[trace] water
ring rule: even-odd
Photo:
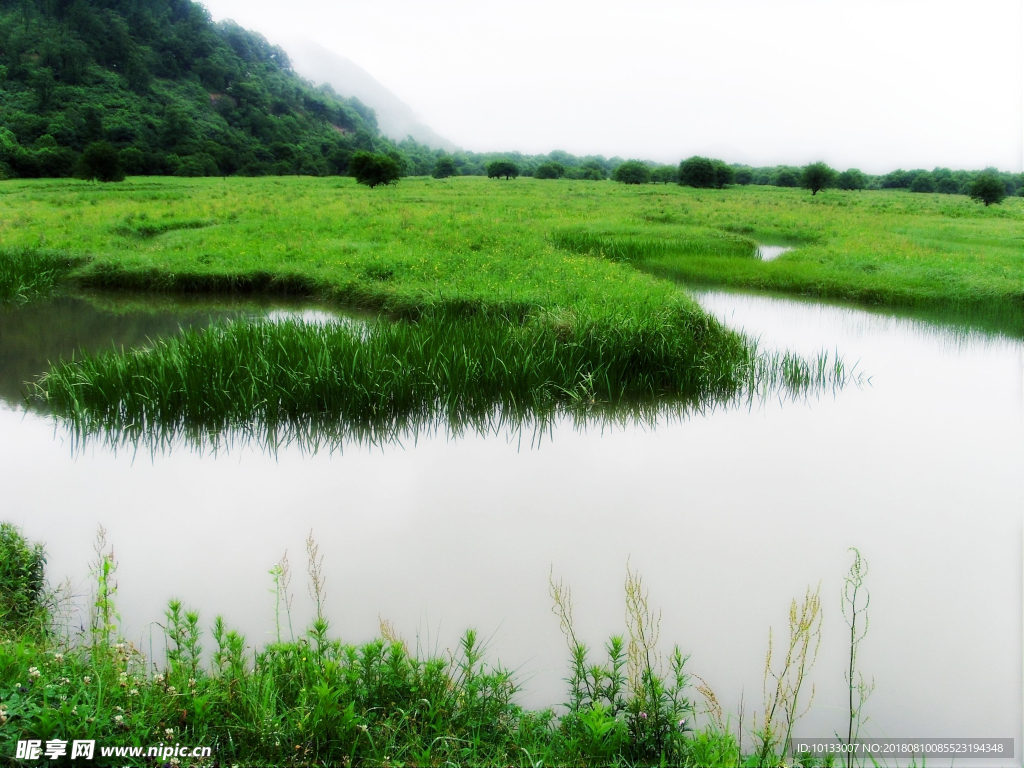
[[[794,246],[782,245],[774,245],[759,243],[757,247],[757,253],[759,258],[765,261],[773,260],[785,253],[794,250]]]
[[[183,446],[154,456],[94,447],[78,452],[64,429],[5,393],[0,413],[0,514],[48,544],[50,577],[70,576],[81,594],[96,527],[104,524],[120,561],[118,599],[124,632],[145,649],[168,597],[198,607],[208,623],[218,612],[257,643],[274,635],[268,568],[287,550],[296,576],[296,626],[309,619],[311,608],[303,580],[304,540],[312,529],[326,558],[327,608],[336,633],[352,642],[371,638],[384,618],[412,643],[433,651],[450,647],[464,628],[473,626],[490,639],[490,656],[519,671],[525,704],[542,707],[565,700],[566,652],[548,597],[549,571],[573,586],[578,633],[594,647],[623,627],[626,560],[643,575],[654,605],[663,608],[662,645],[678,642],[729,712],[745,699],[747,716],[759,709],[768,629],[784,634],[789,601],[820,581],[825,614],[821,652],[812,675],[818,695],[797,735],[828,736],[843,725],[845,632],[838,597],[853,545],[870,561],[871,629],[861,649],[861,667],[876,680],[866,735],[1014,737],[1021,751],[1024,452],[1021,340],[844,307],[708,291],[698,298],[714,314],[759,336],[762,344],[807,353],[836,349],[871,382],[795,403],[772,401],[653,426],[578,429],[565,420],[541,436],[425,434],[398,444],[310,454],[297,444],[270,455],[252,446],[203,455]],[[130,316],[142,327],[153,316],[66,305],[68,329],[110,327],[89,337],[91,344],[136,343],[191,316],[257,309],[165,309],[163,329],[123,330]],[[44,323],[37,308],[0,315],[0,350],[5,386],[54,353],[44,332],[26,341],[28,329]]]

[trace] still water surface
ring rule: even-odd
[[[579,633],[594,646],[623,629],[626,560],[643,575],[653,604],[663,608],[662,641],[691,653],[690,664],[734,714],[743,696],[748,716],[762,707],[762,676],[769,626],[784,634],[789,601],[820,581],[825,614],[821,652],[812,675],[818,694],[797,735],[826,737],[843,725],[845,631],[838,596],[854,545],[870,560],[871,630],[861,649],[861,666],[878,686],[867,706],[867,735],[1015,737],[1019,765],[1022,711],[1022,510],[1024,506],[1024,421],[1021,341],[845,307],[708,291],[697,297],[713,314],[777,347],[808,354],[835,349],[871,381],[801,401],[726,408],[666,424],[582,429],[561,421],[543,435],[425,435],[397,444],[312,454],[295,445],[271,455],[251,446],[203,455],[184,447],[156,455],[95,447],[75,451],[64,427],[21,406],[20,383],[77,346],[129,345],[213,318],[292,315],[310,308],[242,305],[116,306],[69,299],[0,314],[0,515],[47,543],[51,579],[68,575],[83,593],[95,529],[104,524],[119,559],[119,606],[124,633],[144,647],[170,596],[200,609],[208,623],[219,613],[256,643],[271,639],[274,625],[268,568],[287,550],[295,573],[304,573],[304,540],[312,528],[326,558],[327,606],[336,633],[351,642],[369,639],[385,618],[408,640],[428,650],[444,650],[470,625],[490,639],[490,657],[518,670],[524,704],[542,706],[563,702],[566,650],[548,599],[549,570],[572,585]],[[311,615],[304,582],[296,576],[296,625]]]

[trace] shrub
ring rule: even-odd
[[[616,168],[613,174],[613,180],[627,184],[645,184],[651,181],[651,169],[645,164],[639,161],[633,160],[622,163]]]
[[[506,180],[517,177],[520,173],[520,169],[515,163],[505,160],[496,160],[487,164],[486,169],[488,178],[500,178],[504,177]]]
[[[357,182],[372,188],[379,185],[387,185],[398,180],[400,176],[400,169],[394,158],[384,154],[359,151],[353,155],[348,168],[350,174],[355,177]]]
[[[743,185],[751,185],[754,181],[754,176],[752,170],[748,168],[741,168],[735,172],[734,180],[736,184]]]
[[[999,205],[1006,195],[1005,183],[992,172],[987,171],[979,174],[968,186],[967,192],[971,198],[984,203],[986,207],[994,203]]]
[[[126,177],[121,165],[117,150],[109,142],[101,141],[93,143],[86,147],[81,157],[79,165],[79,177],[88,180],[97,180],[103,182],[112,182],[121,181]]]

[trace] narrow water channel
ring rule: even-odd
[[[795,402],[769,401],[652,426],[581,429],[562,421],[543,435],[426,435],[398,444],[310,454],[293,445],[270,455],[252,446],[202,456],[183,447],[158,455],[73,448],[68,434],[45,415],[23,410],[17,394],[22,378],[85,340],[69,336],[58,347],[28,333],[31,308],[6,311],[1,325],[0,515],[46,543],[52,580],[67,575],[82,594],[96,528],[103,524],[119,558],[118,603],[124,633],[147,650],[168,597],[199,609],[208,625],[218,613],[257,645],[275,634],[269,569],[287,549],[294,574],[296,628],[311,616],[304,574],[304,541],[312,529],[325,557],[327,608],[336,634],[352,642],[374,637],[382,618],[421,650],[444,650],[468,626],[489,637],[489,657],[517,670],[527,706],[564,702],[567,651],[547,595],[550,571],[573,586],[578,633],[594,647],[623,629],[626,561],[643,575],[653,605],[662,608],[661,638],[666,652],[677,642],[735,720],[741,697],[748,717],[762,708],[762,679],[769,627],[784,636],[789,602],[820,582],[824,613],[822,647],[811,677],[818,688],[812,709],[797,727],[798,736],[829,736],[844,724],[846,633],[838,596],[854,545],[870,562],[870,631],[861,648],[860,666],[878,685],[866,708],[868,736],[1013,737],[1021,750],[1024,461],[1022,341],[850,308],[722,292],[697,295],[708,311],[760,338],[762,345],[810,354],[833,349],[866,374],[865,384]],[[254,311],[250,308],[166,308],[164,317],[93,304],[68,328],[80,332],[90,311],[91,345],[134,344],[192,321]]]

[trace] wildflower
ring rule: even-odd
[[[123,713],[124,711],[124,709],[123,708],[119,706],[115,706],[114,709],[115,711]]]
[[[190,678],[188,682],[189,687],[191,688],[195,688],[197,683],[197,682],[194,678]]]
[[[175,694],[177,689],[173,686],[168,686],[167,688],[167,692],[171,694]]]
[[[129,692],[129,696],[135,696],[139,695],[139,690],[135,688],[132,688]]]
[[[682,718],[684,719],[679,720],[678,724],[679,730],[683,730],[687,722],[685,718]]]
[[[41,673],[37,667],[33,666],[29,668],[28,673],[29,678],[34,680],[40,677]]]
[[[172,738],[174,734],[174,730],[171,728],[166,728],[164,731],[165,735],[168,739]]]
[[[164,681],[164,676],[161,674],[157,674],[154,678],[154,683],[158,684],[162,684]]]
[[[92,680],[90,676],[84,676],[83,679],[84,684],[89,684],[93,681]]]
[[[647,713],[642,711],[643,712],[640,712],[639,716],[641,719],[646,720],[647,718]]]
[[[123,722],[124,718],[123,719],[123,715],[116,715],[114,718],[115,722],[119,724]]]
[[[62,653],[58,652],[54,654],[54,660],[59,663],[61,663],[62,662],[64,657]]]
[[[65,677],[62,677],[58,679],[59,684],[65,685],[70,683],[71,682],[69,678]]]
[[[77,710],[77,706],[74,706],[72,710],[72,714],[75,715],[79,714],[78,713]]]

